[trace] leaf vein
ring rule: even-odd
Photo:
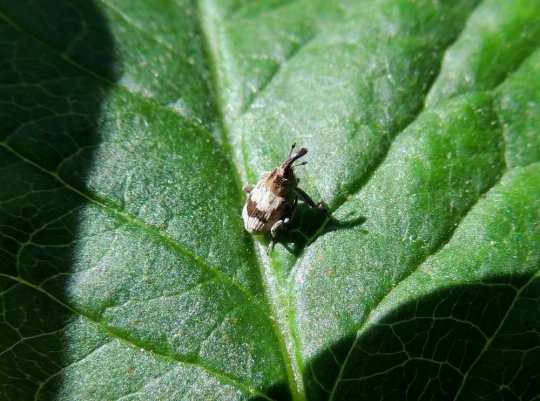
[[[317,34],[313,34],[301,42],[296,44],[296,46],[287,54],[285,59],[277,64],[266,78],[262,83],[261,86],[251,93],[246,104],[242,107],[241,114],[245,114],[251,107],[255,102],[275,80],[277,77],[296,56],[299,55],[301,50],[303,49],[317,37]],[[242,137],[242,147],[244,140]]]
[[[250,384],[241,382],[236,378],[225,373],[217,371],[199,362],[193,362],[185,359],[177,355],[172,354],[168,354],[146,347],[144,343],[140,343],[131,339],[125,337],[110,328],[105,324],[84,313],[84,312],[62,301],[44,289],[29,282],[19,277],[11,276],[0,272],[0,277],[14,281],[21,285],[24,285],[37,291],[46,296],[70,312],[85,319],[89,322],[96,325],[105,333],[127,345],[154,355],[157,355],[171,361],[204,370],[210,375],[244,390],[244,391],[261,395],[268,399],[270,399],[263,391]],[[59,372],[54,375],[58,375]]]
[[[428,253],[419,261],[417,265],[413,268],[398,281],[394,285],[394,287],[398,285],[405,280],[422,266],[428,258],[433,257],[443,249],[451,240],[455,231],[460,224],[475,207],[485,194],[489,192],[499,183],[506,173],[507,173],[513,169],[510,169],[505,172],[478,196],[475,202],[471,204],[467,210],[461,215],[455,226],[450,229],[445,239],[440,242],[433,250],[434,251]],[[355,348],[360,337],[360,333],[370,319],[370,317],[390,294],[390,292],[382,297],[371,310],[368,317],[361,324],[357,330],[355,338],[344,360],[337,377],[329,400],[333,399],[336,390],[343,374],[348,361],[351,356],[354,349]]]
[[[194,126],[207,131],[208,127],[203,126],[196,118],[188,118],[173,108],[160,103],[154,98],[132,90],[128,87],[112,80],[102,75],[91,67],[80,63],[72,59],[69,55],[62,52],[46,42],[12,20],[6,15],[0,11],[0,18],[2,19],[13,28],[21,32],[33,40],[71,65],[75,67],[88,76],[92,77],[108,85],[108,86],[120,89],[132,96],[160,109],[170,112],[182,120]]]
[[[517,291],[514,298],[512,302],[509,306],[505,314],[502,318],[497,328],[493,333],[491,337],[487,340],[484,346],[466,372],[464,372],[462,380],[460,386],[456,392],[455,399],[458,399],[461,392],[468,376],[480,360],[483,355],[487,350],[491,344],[494,338],[496,338],[513,309],[515,305],[520,298],[521,294],[528,285],[540,275],[540,271],[537,271],[537,273],[531,276],[527,282]]]
[[[252,293],[241,284],[214,266],[190,251],[185,246],[174,239],[162,233],[156,228],[151,226],[137,218],[121,210],[115,205],[94,195],[89,194],[72,186],[65,181],[55,172],[51,172],[37,163],[27,158],[16,151],[7,144],[0,142],[0,146],[7,150],[24,162],[51,176],[55,179],[67,189],[75,193],[90,202],[110,212],[120,221],[126,222],[138,227],[150,236],[157,238],[169,245],[173,249],[179,253],[192,260],[195,265],[202,269],[208,270],[217,276],[235,287],[249,298],[253,299],[254,304],[258,304],[256,295]]]

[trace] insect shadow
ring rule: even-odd
[[[363,216],[349,216],[345,219],[337,219],[329,212],[321,208],[313,208],[302,202],[300,202],[293,218],[288,228],[279,233],[275,241],[280,244],[296,257],[299,257],[307,246],[323,235],[336,230],[352,228],[363,224],[367,219]]]

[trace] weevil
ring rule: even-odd
[[[316,204],[307,193],[297,186],[299,182],[294,173],[294,167],[307,164],[306,160],[294,166],[293,163],[307,154],[308,150],[303,147],[293,154],[294,143],[286,160],[272,171],[264,173],[256,185],[246,185],[242,188],[248,195],[242,214],[246,231],[255,235],[265,234],[270,231],[272,238],[267,253],[271,252],[275,244],[275,239],[279,230],[285,228],[293,217],[298,201],[298,194],[302,197],[306,204],[312,207],[321,207],[326,211],[323,203]]]

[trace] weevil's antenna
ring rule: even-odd
[[[296,145],[295,141],[291,146],[290,152],[288,156],[288,159],[290,159],[292,153]]]
[[[302,162],[292,166],[294,168],[299,166],[303,166],[307,164],[308,162],[306,161],[304,161]]]

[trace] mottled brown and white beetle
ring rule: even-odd
[[[270,231],[272,236],[267,253],[271,252],[274,246],[277,232],[290,222],[296,209],[299,194],[310,207],[324,207],[322,202],[317,206],[305,191],[298,187],[299,180],[294,176],[293,163],[308,152],[307,148],[302,148],[293,155],[294,143],[288,157],[283,163],[272,171],[264,174],[255,186],[246,184],[243,189],[248,195],[242,214],[246,231],[252,234],[259,235]],[[297,165],[304,165],[308,162],[303,162]]]

